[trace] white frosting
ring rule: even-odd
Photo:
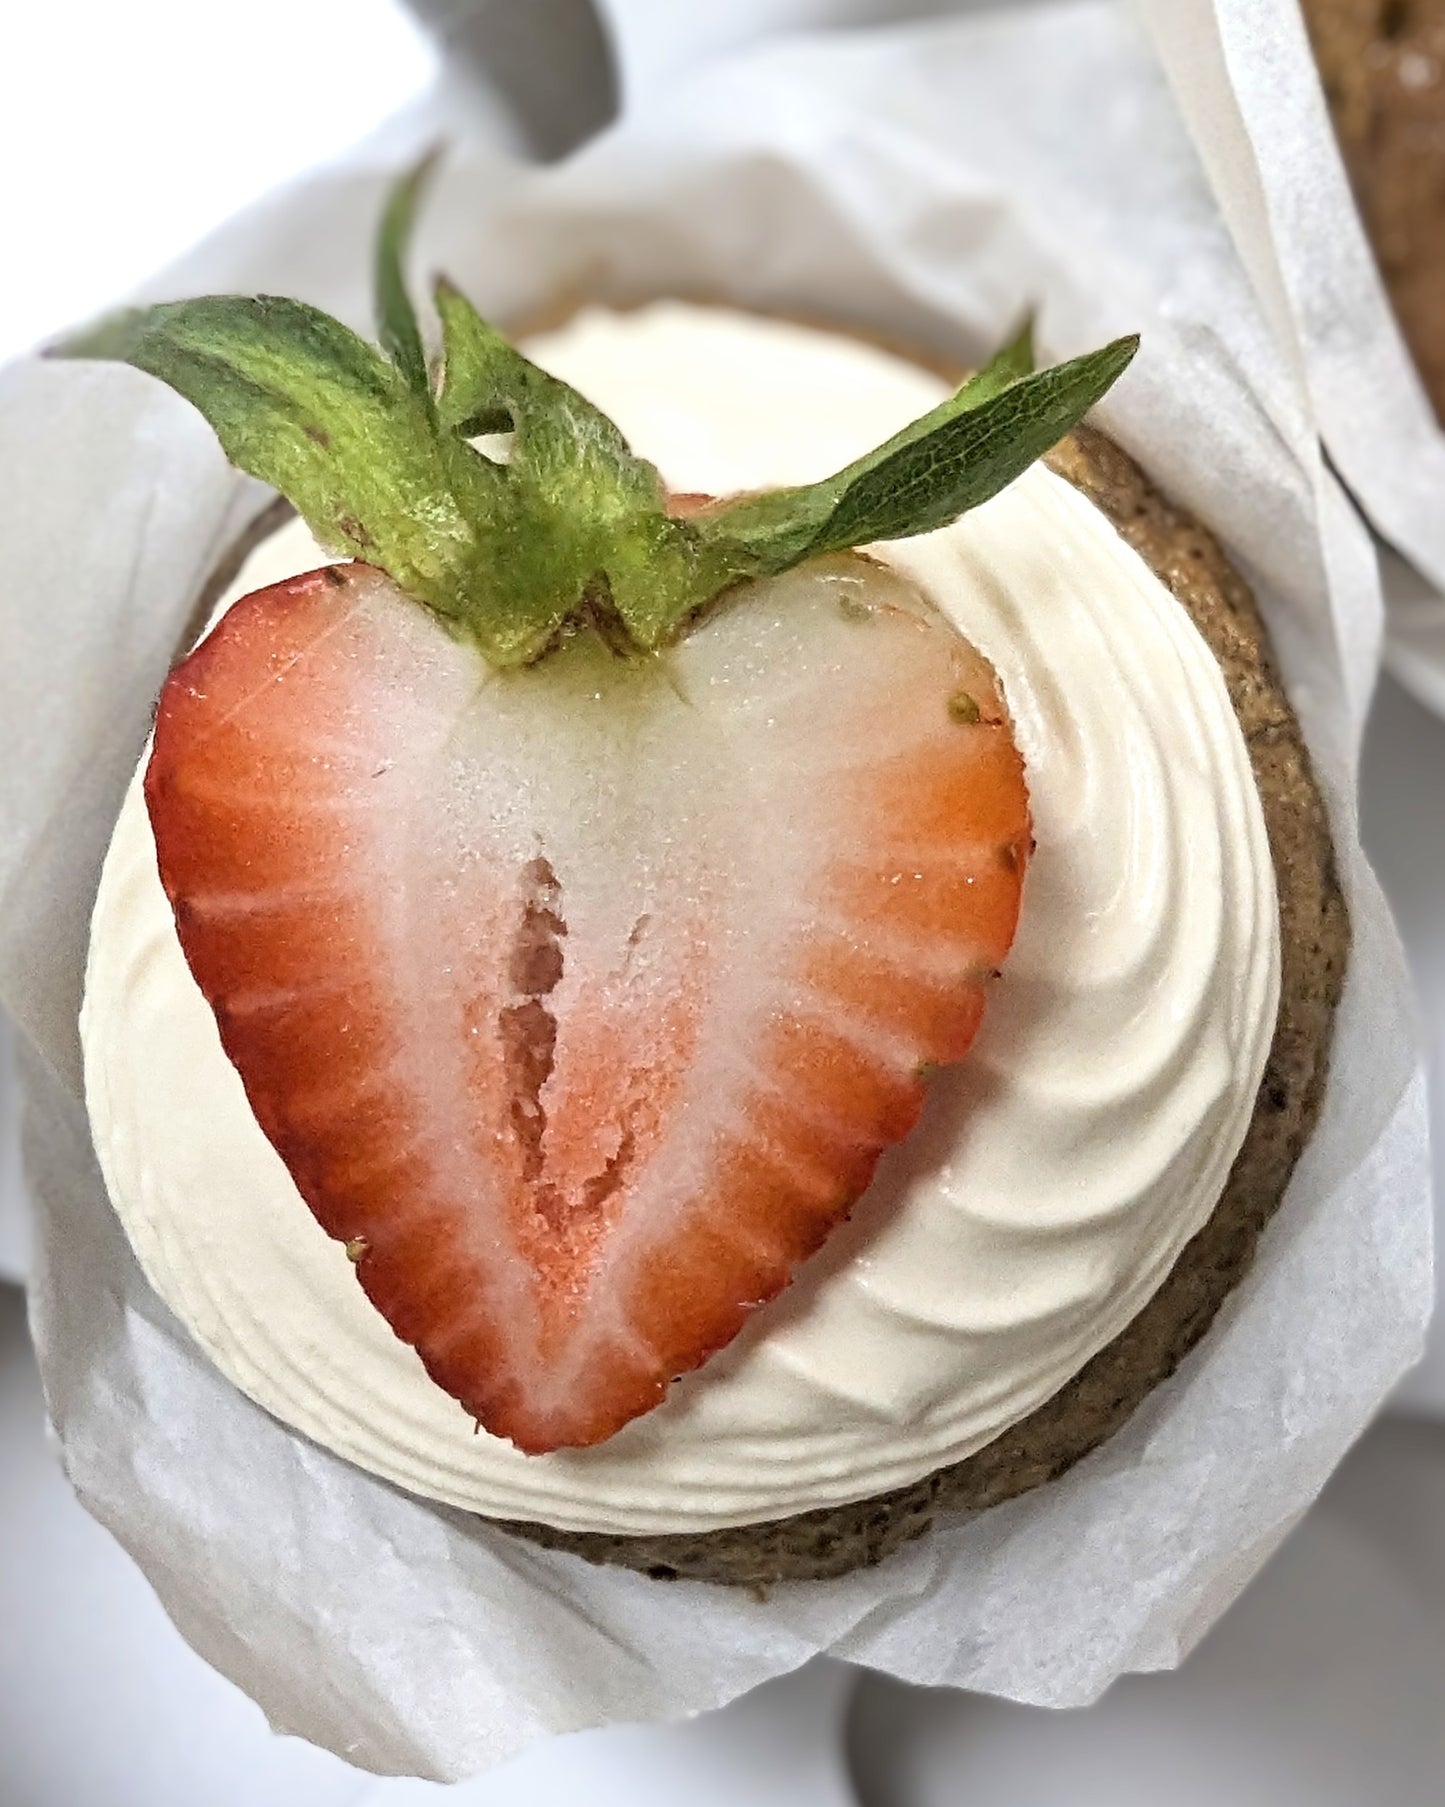
[[[1027,763],[1037,839],[1018,939],[972,1054],[939,1079],[922,1126],[886,1163],[852,1221],[729,1349],[675,1387],[664,1405],[595,1450],[529,1458],[474,1428],[365,1300],[343,1251],[318,1228],[256,1124],[183,959],[159,880],[138,775],[119,820],[96,907],[83,1027],[94,1138],[113,1198],[151,1281],[225,1372],[253,1398],[324,1445],[415,1492],[492,1515],[540,1519],[564,1528],[633,1532],[732,1525],[837,1503],[901,1485],[982,1446],[1051,1395],[1136,1315],[1215,1204],[1250,1117],[1276,1014],[1279,948],[1273,870],[1244,743],[1214,659],[1178,604],[1097,511],[1041,466],[953,528],[886,549],[997,666]],[[933,376],[851,340],[724,312],[666,304],[625,316],[588,313],[530,349],[608,409],[675,488],[718,492],[822,476],[926,409],[941,393]],[[293,524],[252,555],[235,595],[324,561],[303,528]]]

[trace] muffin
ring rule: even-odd
[[[1440,0],[1303,0],[1304,14],[1340,148],[1391,302],[1438,418],[1445,422],[1445,4]]]
[[[83,1026],[91,1123],[109,1190],[150,1280],[235,1384],[287,1423],[392,1482],[549,1545],[661,1575],[748,1584],[829,1576],[879,1560],[946,1509],[980,1509],[1048,1481],[1112,1433],[1205,1332],[1279,1201],[1318,1111],[1349,935],[1321,800],[1249,591],[1207,533],[1170,506],[1115,446],[1085,427],[963,519],[726,588],[673,639],[616,650],[627,592],[617,583],[577,644],[528,643],[508,678],[467,693],[461,655],[428,626],[402,682],[371,683],[367,634],[379,572],[329,560],[300,522],[266,522],[222,600],[221,625],[175,673],[115,833],[96,906]],[[585,309],[527,350],[612,417],[693,519],[742,494],[749,533],[775,535],[819,478],[909,434],[948,393],[938,375],[853,337],[718,307],[663,303],[621,314]],[[458,1138],[445,1143],[462,1206],[448,1215],[399,1142],[391,1095],[450,1098],[526,1181],[531,1242],[508,1241]],[[425,771],[480,733],[435,799],[375,735],[454,678],[459,695]],[[636,1018],[597,1016],[587,942],[617,896],[629,899],[609,985],[651,987]],[[407,973],[406,1068],[376,1069],[378,946]],[[349,903],[352,848],[373,845],[369,786],[391,791],[388,865],[368,869],[365,933]],[[552,1320],[603,1326],[541,1378],[516,1368],[508,1313],[550,1362]],[[464,977],[490,960],[511,989],[478,1012],[430,944],[442,922]],[[580,821],[595,845],[645,847],[589,884],[566,839]],[[453,856],[455,823],[478,810],[513,837]],[[403,323],[387,339],[396,368],[428,379]],[[456,411],[468,433],[505,426],[493,402]],[[597,708],[605,728],[576,759],[565,748]],[[521,884],[490,928],[499,867]],[[515,414],[514,468],[540,441]],[[342,540],[372,546],[376,529],[348,515]],[[974,951],[965,972],[950,964],[964,918]],[[821,994],[851,1015],[816,1031]],[[749,1161],[720,1130],[743,1113]],[[507,355],[479,337],[474,368]],[[302,714],[305,742],[276,734]]]

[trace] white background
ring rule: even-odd
[[[7,357],[62,325],[98,310],[240,207],[299,170],[339,152],[426,85],[434,65],[431,48],[405,12],[387,0],[249,0],[233,9],[189,0],[118,0],[32,6],[11,0],[0,11],[0,193],[4,197],[6,277],[0,288],[0,357]]]

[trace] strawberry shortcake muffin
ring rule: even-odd
[[[96,905],[83,1025],[91,1124],[111,1195],[150,1280],[235,1384],[287,1423],[380,1476],[538,1540],[654,1573],[750,1583],[831,1575],[880,1558],[946,1508],[981,1508],[1053,1477],[1111,1432],[1203,1333],[1279,1199],[1317,1111],[1348,935],[1322,804],[1249,592],[1213,541],[1080,419],[1128,366],[1134,340],[1035,371],[1026,332],[961,387],[851,336],[694,304],[583,312],[515,350],[447,283],[436,288],[441,356],[429,361],[399,270],[419,174],[392,201],[378,258],[380,349],[310,307],[272,297],[191,300],[115,320],[67,351],[126,359],[195,403],[232,459],[285,497],[247,539],[159,697],[154,734],[119,818]]]

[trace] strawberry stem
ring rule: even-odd
[[[441,152],[438,146],[428,153],[393,187],[382,215],[374,257],[374,290],[379,342],[391,361],[402,374],[411,389],[430,403],[431,391],[422,336],[406,283],[404,263],[421,195]]]
[[[997,493],[1069,430],[1118,378],[1138,347],[1134,336],[1036,373],[1029,324],[957,393],[860,460],[818,483],[739,498],[673,519],[656,468],[633,453],[616,425],[575,390],[529,362],[445,280],[434,291],[444,353],[435,388],[403,271],[420,199],[437,159],[434,151],[405,174],[388,197],[373,262],[380,350],[315,308],[279,297],[209,297],[118,314],[55,348],[52,355],[125,361],[167,383],[206,415],[231,462],[285,494],[324,546],[380,567],[500,668],[535,661],[570,628],[606,623],[608,643],[632,653],[659,649],[705,604],[737,580],[780,572],[820,554],[935,530]],[[510,460],[500,464],[469,443],[473,436],[502,431],[515,435]]]

